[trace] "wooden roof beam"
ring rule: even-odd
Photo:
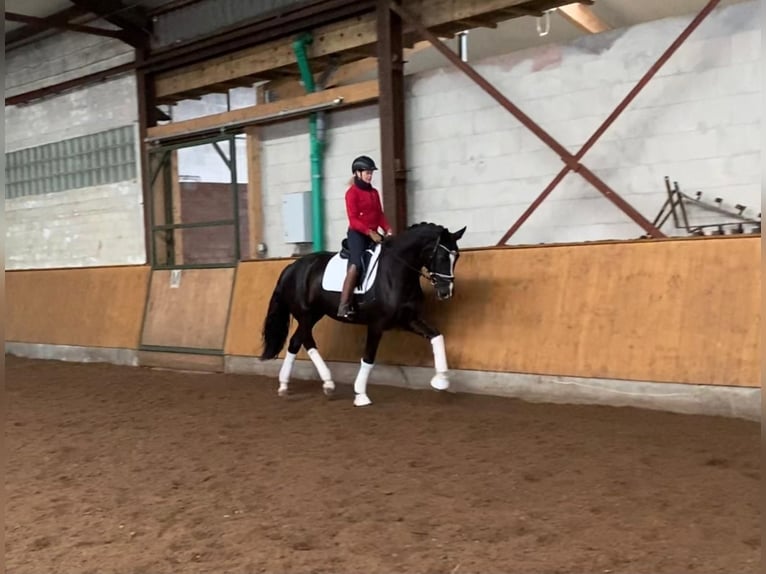
[[[147,135],[149,139],[158,139],[183,136],[203,130],[216,130],[223,125],[235,123],[245,125],[249,122],[256,123],[263,118],[277,116],[270,121],[280,121],[279,114],[301,109],[307,107],[330,103],[340,97],[342,101],[338,108],[375,101],[378,97],[379,90],[377,80],[364,82],[311,93],[273,103],[259,104],[225,112],[148,128]]]
[[[564,18],[579,28],[589,33],[594,34],[606,31],[612,28],[597,15],[592,10],[589,6],[579,2],[558,7],[558,10]]]
[[[470,19],[466,19],[458,20],[457,23],[463,26],[467,29],[478,28],[497,28],[497,23],[490,20],[486,20],[478,18],[474,18]]]
[[[294,64],[296,60],[292,48],[292,38],[282,38],[170,71],[157,74],[155,84],[157,97],[169,96],[204,86],[215,84],[247,74],[258,75],[268,70]],[[516,16],[529,15],[530,10],[524,7],[525,0],[475,0],[471,2],[463,2],[439,0],[410,0],[409,8],[419,16],[425,26],[436,31],[442,26],[462,20],[482,19],[483,15],[514,9]],[[373,50],[376,42],[376,17],[374,13],[319,27],[313,31],[314,41],[309,50],[309,57],[313,59],[321,56],[363,48]]]

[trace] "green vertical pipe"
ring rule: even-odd
[[[322,175],[324,144],[324,128],[319,135],[318,119],[317,112],[310,113],[309,120],[311,170],[312,239],[314,251],[324,251],[324,225]],[[306,52],[306,45],[311,43],[313,39],[309,33],[303,33],[293,43],[293,48],[304,86],[307,92],[315,92],[314,78],[311,72]]]

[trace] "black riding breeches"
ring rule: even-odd
[[[373,244],[372,239],[365,235],[353,229],[349,229],[347,235],[349,255],[348,265],[356,265],[358,271],[362,271],[362,256],[365,250]]]

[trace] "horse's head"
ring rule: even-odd
[[[428,272],[430,280],[435,289],[438,299],[443,300],[451,298],[454,290],[455,266],[460,256],[458,242],[466,231],[466,226],[454,233],[443,227],[438,226],[436,235],[424,250],[424,265]]]

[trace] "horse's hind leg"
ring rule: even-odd
[[[319,318],[312,317],[311,319],[300,323],[303,328],[302,335],[302,343],[319,374],[323,382],[323,390],[326,396],[332,395],[335,389],[335,385],[330,371],[316,347],[316,343],[313,337],[312,330]]]
[[[281,368],[279,374],[279,381],[278,396],[286,396],[288,393],[288,387],[293,366],[298,352],[303,341],[302,336],[301,324],[299,324],[289,342],[288,348]]]

